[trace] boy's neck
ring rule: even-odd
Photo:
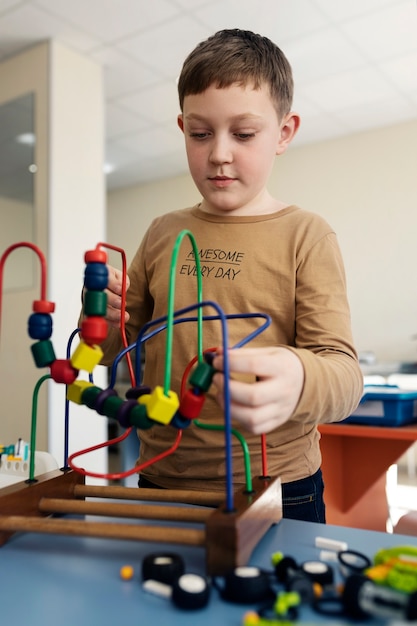
[[[233,209],[225,209],[223,210],[215,207],[203,200],[198,206],[203,212],[214,215],[230,217],[241,216],[248,216],[246,217],[254,216],[267,215],[278,212],[288,207],[290,205],[269,196],[262,201],[264,202],[251,203],[247,205]]]

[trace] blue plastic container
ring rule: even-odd
[[[396,386],[390,386],[378,385],[376,386],[365,386],[363,395],[359,405],[353,414],[343,421],[343,423],[350,423],[383,426],[399,426],[415,422],[417,422],[417,390],[407,390],[401,389]]]

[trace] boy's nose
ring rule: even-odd
[[[232,153],[229,142],[224,138],[216,138],[213,142],[211,147],[210,156],[210,161],[215,164],[227,163],[232,161]]]

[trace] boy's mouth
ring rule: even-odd
[[[215,176],[213,177],[209,177],[209,180],[214,184],[219,187],[224,187],[229,185],[235,181],[235,179],[230,177],[224,176]]]

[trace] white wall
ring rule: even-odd
[[[412,338],[417,332],[417,282],[415,278],[417,233],[417,120],[410,122],[307,146],[293,147],[282,157],[278,158],[270,182],[270,190],[281,199],[318,213],[325,217],[336,230],[345,261],[355,341],[358,351],[374,350],[378,361],[417,361],[417,342]],[[199,195],[188,175],[172,179],[114,191],[108,194],[108,240],[126,249],[128,260],[132,257],[146,228],[154,216],[199,202]]]
[[[65,359],[69,335],[76,329],[81,303],[81,295],[85,266],[84,257],[85,251],[95,248],[96,244],[105,240],[105,183],[103,171],[104,155],[104,109],[102,75],[101,67],[58,43],[50,42],[50,60],[49,177],[48,248],[50,297],[55,303],[53,343],[57,358]],[[107,422],[105,418],[83,406],[70,403],[70,424],[69,453],[106,441],[107,437]],[[65,385],[50,384],[48,388],[49,413],[49,451],[61,462],[64,450],[64,425]],[[91,455],[81,457],[75,461],[77,465],[93,472],[102,473],[107,470],[107,450],[104,449]],[[105,368],[96,367],[94,371],[94,383],[104,388],[107,384]],[[87,372],[80,372],[79,378],[88,378]],[[72,346],[71,354],[79,342],[77,338]]]

